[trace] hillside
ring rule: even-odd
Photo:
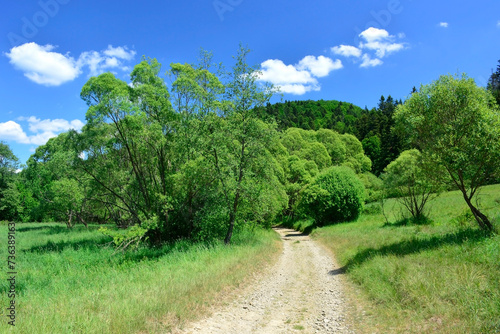
[[[271,116],[277,121],[279,129],[283,130],[292,127],[302,128],[308,130],[317,130],[323,128],[335,130],[341,133],[354,133],[355,125],[356,120],[362,115],[363,109],[351,103],[333,100],[320,100],[316,101],[312,100],[306,100],[304,101],[286,101],[282,103],[269,104],[264,108],[260,109],[261,116],[265,118]]]
[[[372,172],[377,175],[381,174],[384,168],[400,154],[406,147],[398,134],[393,131],[394,123],[392,117],[396,108],[402,101],[395,100],[390,95],[386,98],[381,96],[377,108],[363,109],[351,103],[333,100],[324,100],[286,101],[282,103],[268,104],[263,108],[258,108],[259,116],[264,119],[272,119],[276,121],[279,129],[284,130],[293,127],[309,130],[317,130],[322,128],[334,130],[342,134],[347,133],[353,134],[362,142],[365,153],[372,161]]]

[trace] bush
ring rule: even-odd
[[[368,203],[374,202],[380,200],[384,196],[383,191],[383,181],[379,178],[373,174],[369,172],[364,172],[366,173],[357,174],[360,180],[363,184],[365,188],[365,201]]]
[[[356,220],[359,216],[363,208],[365,190],[362,183],[350,168],[337,166],[328,169],[319,174],[316,178],[302,193],[300,205],[304,213],[315,219],[317,225],[320,226],[337,223]]]

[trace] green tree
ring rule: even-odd
[[[144,59],[140,64],[136,65],[131,74],[132,86],[108,73],[90,79],[82,88],[81,97],[89,106],[86,116],[88,123],[80,136],[80,149],[87,158],[79,160],[79,167],[87,173],[94,181],[95,186],[100,188],[102,193],[113,200],[101,199],[124,225],[151,223],[154,229],[164,230],[169,228],[169,211],[171,207],[171,176],[175,171],[172,142],[175,135],[175,124],[177,116],[173,111],[167,86],[159,75],[162,66],[154,59]]]
[[[475,206],[472,201],[478,190],[492,178],[499,167],[500,151],[500,114],[499,109],[490,92],[477,86],[473,80],[465,75],[459,76],[445,75],[429,85],[422,86],[419,91],[413,94],[395,113],[396,122],[406,131],[410,140],[422,153],[427,162],[434,163],[443,167],[455,185],[462,193],[465,201],[471,210],[480,227],[489,231],[493,230],[493,226],[488,217]]]
[[[321,172],[307,188],[302,193],[300,202],[300,206],[305,213],[314,218],[318,226],[336,223],[356,220],[359,216],[363,207],[365,191],[363,184],[358,178],[352,169],[342,166],[334,166]]]
[[[356,173],[360,173],[370,171],[372,166],[371,160],[365,154],[361,143],[354,135],[348,134],[342,134],[341,139],[344,144],[346,148],[346,157],[343,165],[352,168]]]
[[[16,174],[18,167],[18,158],[13,153],[8,145],[0,141],[0,220],[13,219],[15,218],[17,207],[17,201],[15,195],[13,198],[12,189],[17,175]]]
[[[381,142],[380,138],[376,135],[373,135],[362,140],[362,146],[366,154],[370,159],[373,163],[374,167],[376,165],[378,166],[381,156],[382,149],[381,148]]]
[[[86,198],[86,187],[89,180],[74,168],[74,164],[77,154],[72,147],[71,136],[67,133],[61,133],[56,137],[52,138],[45,144],[38,147],[27,163],[27,167],[21,175],[25,187],[16,187],[23,194],[24,202],[24,220],[29,219],[34,221],[45,220],[55,220],[60,221],[64,220],[69,228],[73,227],[76,221],[86,225],[94,209],[88,206]],[[30,196],[35,201],[29,200]]]
[[[496,71],[492,73],[488,81],[487,89],[488,87],[488,89],[496,99],[498,105],[500,105],[500,61],[499,59],[499,64],[497,67]]]
[[[438,185],[429,178],[423,163],[421,153],[415,149],[402,152],[398,158],[392,162],[386,167],[382,176],[384,182],[384,186],[388,189],[389,193],[396,196],[398,201],[409,211],[413,218],[418,219],[423,218],[426,203],[437,195]]]
[[[272,197],[272,211],[279,212],[286,205],[287,199],[279,175],[283,173],[281,167],[271,153],[273,147],[279,144],[278,133],[273,125],[262,121],[255,111],[268,103],[274,92],[271,86],[261,87],[257,81],[259,74],[258,68],[249,66],[246,60],[249,50],[240,46],[232,72],[228,74],[228,80],[224,96],[226,102],[223,105],[223,119],[213,115],[208,120],[212,162],[215,167],[222,187],[228,213],[227,232],[224,240],[226,244],[230,243],[236,221],[240,213],[244,216],[249,212],[241,212],[242,206],[252,211],[259,210],[258,205],[267,197]]]

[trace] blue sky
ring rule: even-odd
[[[229,68],[240,41],[253,50],[248,60],[252,64],[262,64],[263,78],[282,87],[284,100],[322,99],[337,99],[370,108],[376,106],[381,95],[404,99],[415,85],[430,83],[442,74],[465,72],[483,87],[500,57],[500,2],[496,0],[475,1],[357,0],[276,1],[248,0],[140,1],[23,0],[4,3],[0,28],[0,140],[8,143],[23,164],[37,147],[62,131],[72,128],[80,129],[85,121],[86,106],[79,96],[82,87],[91,75],[111,71],[125,81],[130,71],[143,55],[159,59],[165,72],[171,62],[194,63],[201,47],[214,52],[215,58]]]

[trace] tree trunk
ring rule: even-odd
[[[73,211],[71,210],[69,210],[68,215],[68,219],[67,226],[68,228],[72,228],[72,223]]]
[[[233,231],[238,207],[239,203],[239,199],[241,191],[241,185],[243,178],[244,171],[245,155],[245,142],[243,139],[242,143],[241,154],[239,169],[239,173],[236,191],[232,210],[230,214],[229,225],[227,234],[224,242],[226,245],[230,243]]]
[[[485,215],[477,208],[472,204],[471,199],[466,193],[466,192],[462,191],[464,198],[466,202],[473,214],[481,229],[485,230],[490,232],[493,231],[493,226],[489,220],[486,215]]]
[[[224,242],[227,246],[229,244],[231,240],[234,227],[235,220],[238,206],[239,198],[240,195],[238,190],[236,194],[233,205],[233,209],[231,213],[230,214],[228,231],[226,236]]]
[[[83,218],[81,214],[77,213],[76,212],[77,217],[83,225],[87,228],[88,228],[88,224],[86,222]]]

